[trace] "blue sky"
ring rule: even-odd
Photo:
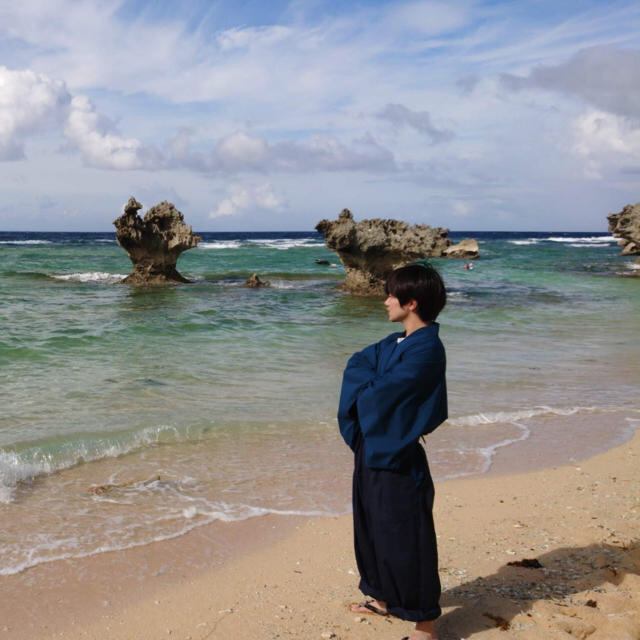
[[[148,207],[164,199],[174,202],[196,230],[306,230],[348,206],[357,218],[388,217],[466,230],[606,230],[606,215],[640,199],[640,5],[636,2],[473,2],[328,2],[309,0],[240,3],[221,1],[32,0],[0,4],[0,230],[108,230],[131,194]]]

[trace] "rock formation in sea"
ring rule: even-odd
[[[479,247],[477,241],[474,239],[464,239],[456,244],[448,247],[444,250],[443,254],[445,257],[454,258],[475,259],[479,257]]]
[[[421,258],[434,257],[458,257],[475,259],[479,257],[477,243],[473,240],[465,240],[458,245],[453,245],[448,237],[449,229],[419,224],[411,226],[405,222],[392,219],[372,219],[355,222],[352,213],[347,209],[343,209],[336,221],[322,220],[316,225],[316,230],[323,234],[326,246],[336,252],[346,271],[346,277],[342,288],[350,292],[361,295],[380,295],[384,293],[384,283],[389,271]]]
[[[254,273],[245,281],[243,286],[250,288],[257,288],[266,287],[270,286],[270,282],[262,280],[257,273]]]
[[[620,239],[618,244],[622,247],[621,255],[640,255],[640,201],[634,205],[627,205],[618,213],[611,214],[607,216],[609,224],[608,230],[616,237]],[[636,264],[640,264],[640,258],[636,258]]]
[[[185,223],[182,213],[171,203],[164,201],[150,208],[142,219],[137,212],[143,207],[132,196],[124,208],[124,213],[114,221],[117,241],[127,253],[133,264],[133,272],[120,282],[124,284],[147,285],[190,282],[176,270],[176,263],[181,253],[196,246],[202,237],[193,234],[191,226]]]

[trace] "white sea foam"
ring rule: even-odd
[[[461,291],[447,291],[447,299],[451,301],[469,301],[470,299],[468,295]]]
[[[455,426],[476,426],[485,424],[508,423],[510,424],[535,417],[546,415],[568,416],[583,412],[588,413],[598,410],[594,407],[581,407],[557,408],[546,406],[539,406],[535,407],[507,412],[480,413],[448,419],[448,424]]]
[[[236,249],[241,248],[242,244],[240,240],[232,240],[228,241],[224,241],[204,242],[197,245],[197,248],[204,249]]]
[[[42,536],[37,545],[29,549],[28,553],[13,562],[4,562],[0,569],[0,575],[14,575],[37,565],[72,558],[85,558],[102,553],[129,549],[179,537],[199,527],[204,526],[216,521],[227,522],[235,522],[269,514],[307,517],[322,516],[335,516],[346,515],[342,512],[311,510],[285,510],[241,504],[213,503],[209,510],[190,506],[178,515],[184,524],[176,531],[151,536],[147,539],[127,542],[120,544],[100,544],[90,549],[73,549],[81,543],[76,538],[52,539]],[[5,552],[5,548],[0,547],[0,553]],[[198,521],[193,520],[199,516]]]
[[[320,285],[326,284],[326,280],[309,279],[305,280],[297,280],[293,281],[287,280],[275,280],[269,280],[271,288],[283,290],[302,289],[314,288]]]
[[[626,265],[628,269],[634,270],[640,270],[640,264],[636,263],[629,263]]]
[[[569,237],[551,236],[545,239],[548,241],[563,243],[568,243],[595,244],[617,242],[616,238],[612,236],[596,236],[574,237]]]
[[[20,482],[75,466],[79,463],[119,457],[156,444],[196,441],[203,437],[203,432],[198,429],[180,429],[173,426],[162,425],[153,427],[146,427],[137,431],[116,433],[108,436],[71,439],[52,445],[46,443],[33,445],[20,450],[13,449],[5,450],[0,449],[0,490],[12,489]],[[447,424],[458,427],[473,427],[492,424],[516,424],[519,428],[523,428],[520,422],[529,419],[544,416],[571,416],[582,413],[607,412],[615,409],[604,407],[585,407],[579,406],[559,408],[542,405],[535,407],[510,411],[486,412],[449,418]],[[639,422],[640,418],[626,418],[625,420]]]
[[[0,242],[0,244],[19,245],[39,245],[52,244],[52,242],[48,240],[5,240]]]
[[[539,239],[531,238],[530,239],[516,240],[508,240],[508,244],[509,243],[516,245],[537,245],[540,241]]]
[[[568,247],[569,246],[579,248],[599,248],[611,246],[609,244],[605,243],[569,243]]]
[[[16,486],[21,482],[42,474],[50,473],[52,469],[50,460],[44,458],[38,461],[31,461],[27,459],[22,459],[18,453],[11,451],[0,451],[0,503],[7,503],[12,501]]]
[[[113,284],[119,282],[126,277],[126,274],[115,274],[104,272],[78,272],[80,273],[75,273],[55,275],[50,276],[56,279],[67,281],[86,283],[90,282],[104,284]]]
[[[325,247],[324,243],[318,242],[312,238],[306,238],[294,239],[280,238],[278,239],[250,239],[246,242],[259,246],[281,250],[285,250],[293,248],[306,247],[304,248]]]
[[[532,418],[544,416],[570,416],[582,413],[591,413],[595,411],[607,411],[602,407],[574,407],[560,408],[541,405],[531,408],[501,412],[481,413],[451,418],[446,422],[450,425],[461,427],[479,427],[483,425],[502,424],[508,424],[517,428],[521,432],[517,437],[507,438],[485,447],[465,448],[463,444],[456,448],[456,452],[479,454],[482,460],[480,468],[447,475],[440,479],[459,477],[479,473],[484,473],[490,469],[495,453],[501,448],[506,447],[530,438],[531,430],[522,422]]]
[[[531,434],[530,430],[526,426],[512,420],[511,424],[520,429],[521,433],[519,437],[505,439],[499,442],[489,446],[481,448],[477,450],[483,457],[485,461],[483,468],[481,470],[482,473],[486,472],[491,466],[493,457],[498,449],[511,445],[529,438]]]
[[[72,440],[62,443],[55,447],[35,445],[19,451],[11,450],[0,450],[0,503],[12,502],[18,483],[30,480],[38,476],[54,473],[74,466],[83,462],[91,462],[107,458],[114,458],[160,442],[175,441],[189,438],[189,434],[184,434],[174,427],[160,426],[158,427],[148,427],[134,433],[118,434],[102,438],[92,438],[81,440]]]
[[[492,464],[493,458],[498,449],[509,446],[529,438],[531,434],[530,430],[526,426],[515,421],[509,421],[510,424],[516,427],[520,430],[520,435],[513,438],[507,438],[486,447],[467,449],[463,446],[456,448],[456,452],[479,454],[483,460],[480,468],[446,475],[439,478],[441,480],[449,479],[482,473],[486,473],[490,468]]]

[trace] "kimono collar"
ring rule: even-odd
[[[437,338],[439,325],[436,321],[413,332],[399,343],[396,338],[403,337],[402,333],[391,334],[387,339],[392,338],[392,341],[387,342],[391,349],[387,348],[379,363],[380,369],[384,371],[395,362],[404,351],[417,341],[429,341]]]
[[[401,342],[403,342],[414,337],[423,338],[431,337],[434,335],[438,336],[439,327],[439,323],[435,322],[431,322],[431,323],[414,331]],[[404,336],[404,334],[400,334],[400,338]]]
[[[394,355],[398,355],[411,345],[417,341],[428,341],[432,340],[438,336],[439,325],[437,322],[433,322],[428,325],[420,328],[414,331],[397,344]],[[398,335],[402,337],[403,333]]]

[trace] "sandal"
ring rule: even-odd
[[[369,611],[371,613],[385,617],[390,615],[388,612],[374,605],[372,601],[368,601],[360,603],[354,603],[350,606],[350,610],[354,613],[368,614]],[[363,608],[368,609],[368,612],[361,612],[353,611],[352,607],[356,606]]]

